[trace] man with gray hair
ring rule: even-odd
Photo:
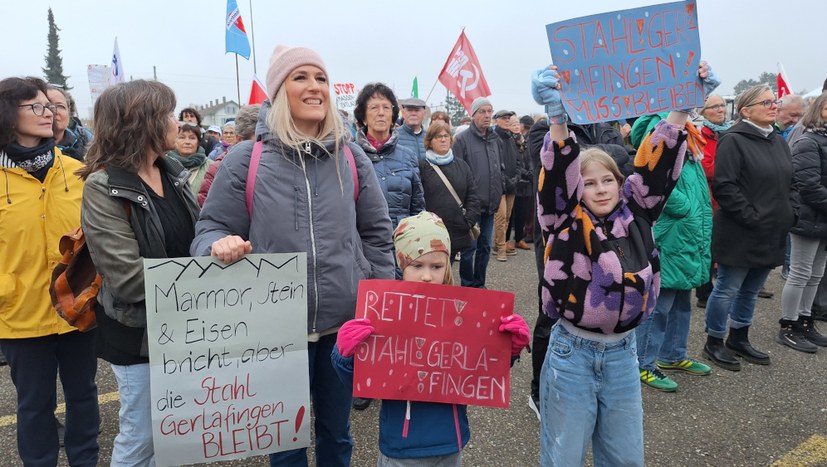
[[[779,133],[788,141],[793,129],[803,115],[806,108],[806,104],[804,100],[801,96],[793,94],[787,94],[781,98],[778,107],[775,126]]]
[[[426,103],[422,99],[416,98],[401,100],[403,124],[397,129],[398,133],[398,137],[397,144],[410,150],[417,155],[418,160],[425,160],[425,154],[424,141],[425,133],[423,124],[426,114]]]
[[[486,271],[490,258],[495,214],[499,208],[503,191],[503,182],[500,156],[502,145],[500,138],[491,128],[493,109],[491,102],[486,97],[479,97],[473,101],[471,108],[471,121],[469,128],[456,136],[452,151],[454,156],[466,162],[471,168],[481,206],[480,225],[480,235],[469,248],[461,252],[460,271],[461,285],[467,287],[485,288]]]

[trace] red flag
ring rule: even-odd
[[[458,98],[470,115],[472,101],[478,97],[488,97],[491,93],[482,72],[480,64],[474,51],[463,31],[448,58],[438,78],[443,85]]]
[[[786,74],[780,61],[777,64],[778,67],[777,82],[778,97],[779,99],[788,94],[792,94],[786,78]]]
[[[264,85],[258,78],[258,77],[254,75],[249,99],[247,104],[260,104],[268,99],[267,93]]]

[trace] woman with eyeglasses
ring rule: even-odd
[[[751,363],[765,365],[770,364],[770,356],[752,347],[748,335],[753,317],[756,299],[770,271],[783,263],[785,239],[794,222],[793,206],[790,199],[793,169],[789,147],[781,135],[773,127],[777,110],[777,98],[768,86],[762,85],[750,88],[739,96],[735,106],[740,118],[718,141],[715,157],[712,190],[718,206],[714,215],[712,248],[718,271],[716,282],[706,306],[706,330],[708,337],[703,352],[716,366],[733,371],[740,371],[740,363],[736,355]]]
[[[720,135],[731,127],[733,122],[726,119],[726,102],[719,94],[712,94],[707,96],[704,106],[700,112],[703,119],[700,131],[706,142],[703,148],[703,156],[701,164],[708,183],[713,213],[717,208],[717,204],[712,194],[712,182],[714,171],[714,162],[717,149],[717,142]],[[704,309],[713,288],[713,279],[715,275],[715,268],[713,263],[709,282],[696,289],[697,306]]]
[[[17,449],[21,464],[28,466],[56,466],[58,461],[60,446],[54,412],[57,403],[56,378],[60,379],[66,403],[65,452],[70,466],[91,466],[97,465],[99,450],[97,439],[100,419],[95,379],[97,366],[95,348],[96,330],[82,333],[59,317],[51,303],[49,289],[51,273],[61,256],[58,249],[60,237],[80,224],[81,202],[84,184],[73,172],[83,167],[81,163],[64,155],[56,146],[53,131],[56,107],[47,99],[47,83],[37,78],[6,78],[0,82],[0,180],[0,275],[0,348],[7,358],[17,395]],[[18,464],[7,457],[6,462]]]
[[[57,145],[63,153],[78,160],[83,161],[87,149],[86,144],[86,138],[79,135],[72,131],[69,127],[72,121],[71,104],[71,99],[69,95],[65,90],[50,85],[47,92],[47,96],[50,102],[55,106],[54,123],[54,138]]]
[[[819,346],[827,347],[827,337],[823,336],[813,324],[812,305],[827,263],[827,93],[822,93],[810,106],[802,118],[802,124],[805,130],[793,145],[792,158],[794,173],[793,178],[799,209],[799,217],[796,224],[790,231],[791,247],[789,275],[782,291],[782,307],[781,328],[776,338],[778,342],[800,352],[815,353]]]
[[[466,162],[453,156],[452,149],[454,140],[449,125],[441,121],[433,119],[424,137],[425,159],[418,163],[424,191],[425,203],[429,211],[438,215],[443,221],[448,231],[451,242],[450,260],[454,261],[456,253],[470,247],[473,241],[469,230],[479,221],[480,209],[480,201],[476,194],[473,175],[470,168]],[[447,180],[463,204],[458,203],[445,183],[439,175],[438,170]]]

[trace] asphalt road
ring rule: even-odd
[[[664,393],[643,387],[646,463],[650,466],[827,466],[827,348],[814,355],[799,353],[775,343],[773,338],[778,328],[782,282],[777,271],[770,275],[766,288],[776,293],[773,299],[759,299],[751,337],[755,346],[772,354],[772,364],[766,368],[744,363],[742,371],[735,373],[717,369],[708,377],[673,375],[680,386],[677,393]],[[472,438],[463,453],[464,466],[526,466],[539,465],[538,421],[527,405],[531,372],[530,357],[525,357],[512,368],[511,406],[508,410],[469,407]],[[517,309],[532,325],[536,317],[536,277],[532,252],[521,252],[506,263],[491,262],[488,277],[489,288],[515,292]],[[0,466],[20,466],[15,443],[15,394],[7,368],[1,368],[0,377]],[[108,465],[113,440],[117,432],[119,404],[114,396],[116,385],[109,366],[103,362],[99,365],[98,382],[102,401],[101,465]],[[352,429],[355,439],[353,466],[376,466],[378,405],[374,403],[367,411],[352,413]],[[698,359],[705,339],[702,310],[695,308],[689,344],[690,354]],[[225,464],[239,466],[268,465],[264,456]],[[63,457],[60,465],[68,465]],[[821,326],[827,334],[827,325]]]

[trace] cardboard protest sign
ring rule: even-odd
[[[179,465],[241,458],[309,446],[309,384],[307,346],[307,294],[305,253],[248,255],[233,264],[226,265],[211,257],[144,260],[148,339],[149,343],[153,437],[156,460],[159,465]]]
[[[354,83],[337,83],[333,85],[336,98],[337,108],[352,113],[356,105],[357,91]]]
[[[549,24],[546,27],[552,58],[561,76],[563,104],[572,122],[582,124],[621,119],[678,109],[701,107],[705,98],[702,84],[697,72],[701,53],[695,0],[656,5],[595,15]]]
[[[360,282],[356,313],[356,318],[369,318],[376,330],[357,350],[354,356],[354,396],[387,399],[467,404],[508,408],[510,393],[510,334],[499,332],[500,318],[513,312],[514,295],[510,293],[442,285],[386,280],[368,280]]]

